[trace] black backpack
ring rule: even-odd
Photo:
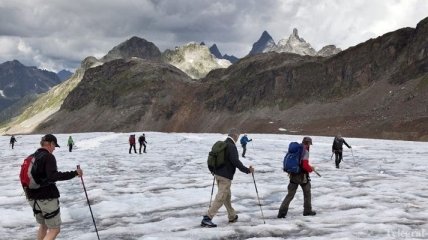
[[[207,163],[209,171],[214,174],[216,169],[217,170],[225,164],[225,151],[227,147],[227,143],[224,141],[217,141],[212,147],[211,151],[209,153]]]

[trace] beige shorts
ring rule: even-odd
[[[35,218],[36,218],[37,223],[46,225],[49,229],[54,228],[60,228],[61,222],[61,218],[59,208],[59,200],[56,198],[52,199],[34,200],[32,200],[28,201],[30,205],[33,209]]]

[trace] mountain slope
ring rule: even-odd
[[[131,39],[127,40],[115,47],[105,56],[100,61],[94,57],[88,57],[83,60],[79,69],[66,81],[42,95],[32,102],[28,101],[22,104],[25,111],[15,118],[5,123],[0,130],[0,131],[11,134],[16,133],[29,133],[34,131],[36,127],[50,117],[59,110],[64,100],[68,95],[79,83],[83,77],[87,69],[102,65],[104,63],[116,58],[123,59],[130,59],[134,57],[142,58],[146,58],[154,60],[160,60],[160,51],[154,44],[144,39],[133,37]],[[17,113],[7,113],[6,117],[15,116]]]
[[[37,131],[75,132],[86,131],[112,131],[133,130],[137,127],[143,127],[147,125],[160,127],[166,125],[171,125],[176,121],[174,114],[182,103],[187,98],[189,87],[193,82],[190,77],[176,68],[168,64],[135,58],[130,60],[120,59],[108,62],[101,66],[88,70],[80,83],[67,97],[59,112],[54,115],[50,120],[40,125]]]

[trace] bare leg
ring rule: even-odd
[[[48,229],[48,231],[44,239],[42,240],[55,240],[57,235],[60,233],[60,228],[50,228],[52,229]]]
[[[39,228],[37,235],[37,240],[43,240],[46,235],[47,231],[47,229],[48,229],[46,225],[42,224],[41,225],[40,223]]]

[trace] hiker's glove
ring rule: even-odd
[[[312,170],[315,171],[316,170],[315,166],[312,166]]]
[[[352,148],[352,146],[348,147],[351,148]]]

